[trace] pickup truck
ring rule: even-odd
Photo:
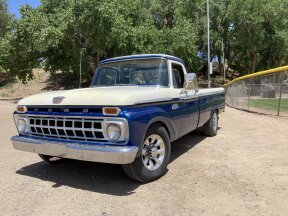
[[[121,164],[125,173],[129,177],[137,181],[146,182],[154,180],[162,176],[165,172],[169,162],[172,142],[198,128],[207,136],[216,136],[218,126],[218,115],[225,110],[225,93],[223,88],[197,89],[196,74],[188,73],[183,60],[173,56],[158,54],[146,54],[144,55],[135,55],[112,58],[101,61],[97,68],[90,87],[78,89],[49,92],[27,97],[19,101],[14,116],[15,123],[19,134],[11,138],[14,148],[19,150],[36,153],[45,161],[53,163],[65,158],[104,163]]]

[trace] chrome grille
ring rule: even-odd
[[[100,141],[104,142],[108,140],[104,137],[103,128],[103,119],[95,118],[91,117],[91,118],[87,117],[55,116],[38,116],[28,116],[28,122],[30,134],[37,136],[41,136],[69,140],[96,141]]]

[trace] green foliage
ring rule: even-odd
[[[223,36],[225,43],[225,53],[227,53],[228,63],[233,69],[237,70],[241,74],[245,74],[265,69],[267,69],[284,65],[287,61],[288,52],[286,40],[287,40],[288,27],[287,12],[287,1],[277,0],[270,1],[266,0],[232,0],[227,6],[227,14],[225,24],[226,22],[225,29]]]
[[[5,49],[5,48],[7,45],[7,40],[4,40],[5,33],[6,34],[9,30],[9,26],[12,20],[12,16],[9,14],[8,13],[8,9],[7,4],[5,0],[0,0],[0,53],[2,52],[2,54],[0,54],[0,72],[3,70],[2,62],[6,60],[8,56],[8,54]]]
[[[20,10],[22,15],[21,19],[15,20],[7,13],[7,6],[4,0],[0,0],[0,67],[13,76],[19,77],[23,82],[33,78],[32,69],[40,65],[54,75],[60,71],[69,78],[68,82],[78,80],[80,56],[83,52],[82,67],[85,80],[90,80],[100,60],[109,57],[124,55],[146,53],[162,53],[174,55],[183,59],[189,64],[189,70],[198,71],[206,65],[207,34],[206,21],[206,0],[96,0],[41,0],[42,4],[37,8],[32,8],[28,5],[22,6]],[[287,1],[277,0],[216,0],[210,1],[211,27],[211,53],[222,62],[222,40],[224,44],[225,57],[228,61],[228,66],[241,74],[283,65],[288,61],[288,8]],[[202,51],[204,54],[202,59],[197,56],[197,51]],[[219,68],[222,73],[223,68],[220,64]]]
[[[4,37],[5,34],[8,30],[9,24],[12,18],[13,17],[9,14],[8,13],[8,9],[7,5],[6,0],[0,0],[0,39]]]

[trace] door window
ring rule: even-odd
[[[182,89],[184,84],[184,73],[183,68],[182,66],[178,64],[172,63],[172,79],[174,88]]]

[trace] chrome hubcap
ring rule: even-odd
[[[214,113],[212,119],[212,126],[214,131],[216,131],[218,127],[218,118],[216,113]]]
[[[145,167],[150,170],[155,170],[160,167],[164,159],[165,155],[165,145],[163,139],[158,135],[155,134],[151,135],[145,140],[142,151],[142,160]]]

